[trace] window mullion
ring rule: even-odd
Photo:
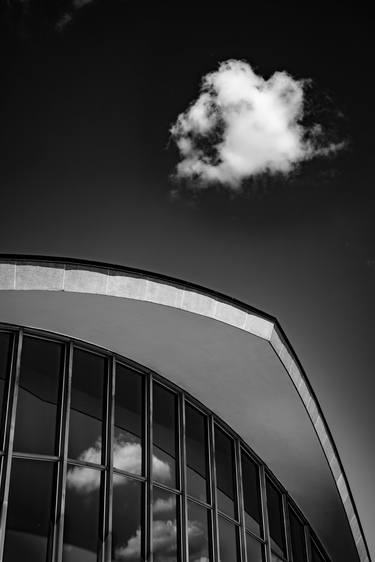
[[[287,499],[286,494],[283,493],[282,496],[283,511],[284,525],[284,536],[286,548],[286,554],[288,561],[292,561],[291,535],[290,527],[289,514]]]
[[[17,401],[20,372],[22,347],[23,341],[23,331],[21,328],[13,343],[10,375],[7,398],[7,411],[5,424],[4,439],[3,477],[1,495],[0,534],[0,560],[3,561],[3,552],[5,540],[7,511],[9,492],[14,436]]]
[[[59,438],[59,450],[58,452],[60,459],[58,463],[57,488],[56,523],[54,540],[52,558],[53,562],[61,562],[63,553],[64,522],[65,510],[66,483],[67,467],[69,427],[70,404],[71,394],[72,369],[73,365],[73,344],[71,341],[66,348],[66,358],[64,367],[62,401],[61,418],[61,424]]]
[[[188,545],[188,521],[187,498],[186,451],[186,427],[185,404],[185,398],[184,393],[180,393],[179,398],[179,452],[180,480],[181,497],[180,502],[181,510],[181,514],[180,518],[181,522],[181,535],[180,539],[181,545],[181,554],[182,562],[186,562],[189,560]]]
[[[210,427],[209,434],[210,432],[209,447],[210,454],[211,484],[211,499],[213,507],[212,516],[212,521],[211,526],[213,534],[212,540],[213,550],[213,555],[214,561],[219,561],[220,557],[218,525],[217,493],[216,467],[215,456],[215,426],[214,421],[211,415],[209,419],[210,423]]]
[[[241,459],[241,447],[240,442],[237,438],[235,441],[235,452],[237,471],[236,469],[237,490],[237,494],[238,510],[240,526],[240,544],[241,560],[244,562],[247,560],[246,555],[246,547],[245,524],[244,499],[243,494],[242,468]]]
[[[102,477],[103,481],[102,500],[103,507],[101,525],[102,540],[101,551],[99,555],[100,562],[110,562],[112,550],[112,517],[113,495],[113,459],[114,425],[115,378],[116,364],[115,358],[113,356],[108,360],[107,371],[105,413],[104,436],[105,434],[104,445],[104,464],[106,468]]]
[[[149,373],[147,377],[146,392],[146,409],[145,413],[146,417],[145,454],[146,487],[145,500],[145,546],[146,560],[149,562],[153,562],[152,525],[153,527],[153,513],[152,509],[153,501],[153,485],[152,480],[153,476],[152,471],[153,445],[153,433],[152,429],[153,415],[153,378],[152,373]]]
[[[271,562],[272,560],[271,549],[271,545],[269,525],[267,503],[266,484],[265,469],[263,465],[261,465],[260,470],[261,497],[261,501],[263,518],[263,528],[264,536],[266,543],[266,561]]]

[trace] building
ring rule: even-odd
[[[317,399],[298,360],[277,321],[244,304],[196,286],[149,273],[95,263],[4,256],[0,265],[0,368],[2,416],[0,559],[6,562],[25,560],[32,562],[184,561],[195,562],[336,562],[365,561],[370,559],[347,479]]]

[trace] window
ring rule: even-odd
[[[233,440],[217,426],[215,426],[215,454],[216,468],[217,490],[217,501],[219,510],[236,519],[236,505],[235,482],[234,449]]]
[[[185,413],[186,437],[187,489],[187,493],[192,496],[205,502],[209,502],[209,484],[207,472],[208,466],[207,424],[206,417],[193,407],[186,403]]]
[[[9,495],[9,503],[4,553],[4,562],[18,562],[22,561],[39,562],[46,562],[50,546],[50,533],[52,525],[52,494],[54,475],[54,464],[50,462],[13,459]]]
[[[10,369],[11,353],[11,344],[12,342],[11,335],[0,331],[0,418],[1,428],[3,428],[4,419],[5,413],[5,407],[6,382],[8,378]],[[2,433],[0,433],[0,437],[2,437]]]
[[[153,389],[153,443],[154,441],[152,464],[153,476],[154,480],[174,488],[177,488],[177,476],[176,478],[177,466],[176,462],[177,440],[176,424],[177,416],[177,400],[176,395],[158,384],[154,384]]]
[[[14,443],[14,450],[19,452],[45,454],[53,455],[56,453],[57,415],[63,363],[63,348],[60,344],[26,336],[23,340],[17,407]]]
[[[228,521],[222,517],[219,516],[218,520],[219,528],[219,542],[220,562],[237,562],[239,559],[238,546],[239,548],[238,532],[238,528],[233,524]]]
[[[102,428],[106,372],[106,361],[104,357],[78,349],[74,349],[71,397],[69,447],[68,458],[99,464],[103,462],[102,456],[103,426]]]
[[[154,562],[165,562],[168,560],[180,560],[179,543],[179,536],[178,497],[174,494],[154,487],[153,494],[153,502],[152,507],[153,519],[152,534],[153,556]]]
[[[272,549],[276,555],[285,555],[285,542],[284,521],[283,512],[282,495],[267,477],[266,482],[266,490],[270,537]]]
[[[245,525],[247,529],[259,535],[261,532],[261,520],[262,522],[261,511],[260,489],[259,480],[259,471],[258,467],[249,457],[246,453],[242,452],[241,456],[242,466],[243,495],[244,497]]]
[[[75,562],[80,559],[86,562],[96,562],[99,545],[99,518],[100,492],[102,480],[102,471],[86,467],[69,465],[67,473],[66,498],[65,511],[63,562]]]
[[[112,561],[123,561],[140,562],[144,560],[143,545],[144,541],[143,532],[144,527],[143,510],[143,484],[134,479],[128,478],[122,475],[115,474],[113,482],[113,522],[112,545]]]
[[[264,552],[264,548],[262,544],[253,537],[246,532],[246,548],[247,562],[264,562],[265,560]]]
[[[203,561],[207,562],[211,562],[212,558],[211,556],[210,533],[210,518],[209,511],[205,508],[196,503],[189,501],[188,504],[188,521],[187,530],[188,542],[189,562],[199,562]]]
[[[143,379],[141,375],[129,369],[123,365],[118,364],[116,368],[115,401],[115,419],[113,453],[113,463],[115,468],[138,475],[143,474],[143,430],[144,406]]]
[[[306,562],[307,558],[306,551],[305,539],[304,526],[293,510],[289,507],[289,519],[291,538],[291,546],[292,552],[293,562]]]

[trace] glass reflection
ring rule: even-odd
[[[14,442],[14,450],[17,451],[44,454],[54,454],[56,449],[57,411],[57,407],[63,362],[63,348],[61,344],[29,337],[25,337],[23,341],[16,419]]]
[[[136,481],[118,474],[114,474],[113,487],[113,510],[112,561],[139,562],[144,559],[142,553],[143,546],[142,529],[142,484]]]
[[[259,474],[258,467],[249,457],[249,456],[242,452],[241,456],[242,464],[242,472],[243,490],[246,528],[254,532],[259,535],[261,530],[261,508],[260,497]]]
[[[54,464],[47,462],[13,459],[10,483],[9,502],[6,534],[5,539],[4,562],[18,562],[22,561],[33,562],[46,562],[49,548],[48,540],[51,524],[51,498],[53,482]]]
[[[142,474],[142,445],[143,423],[143,377],[122,365],[117,364],[116,370],[115,420],[113,454],[113,463],[115,468],[136,474]]]
[[[187,490],[188,494],[206,502],[208,501],[207,458],[207,424],[206,417],[188,404],[186,404],[185,414],[186,436],[186,450],[187,472]]]
[[[158,384],[153,384],[153,391],[153,479],[170,486],[176,488],[176,460],[177,438],[176,430],[177,408],[177,399],[176,395]]]
[[[105,358],[79,349],[74,349],[71,395],[71,403],[69,433],[69,449],[68,456],[71,458],[100,464],[102,460],[102,428],[104,391],[106,363]]]
[[[153,516],[152,536],[153,550],[153,558],[154,562],[175,562],[180,559],[178,533],[178,517],[176,495],[154,487],[153,492],[153,504],[152,508]]]
[[[260,543],[254,538],[247,533],[246,534],[246,544],[247,562],[264,562],[265,558],[264,557],[264,550],[262,544]]]
[[[219,509],[232,517],[236,517],[235,492],[235,484],[234,473],[235,475],[234,459],[233,440],[224,433],[221,429],[216,426],[215,429],[215,457],[216,465],[217,487],[217,495],[218,507]]]
[[[293,557],[293,562],[306,562],[307,559],[305,543],[304,526],[296,515],[293,510],[289,509],[289,517],[291,537],[291,545]]]
[[[219,524],[219,540],[220,562],[235,562],[239,560],[238,551],[238,531],[235,525],[232,524],[225,519],[221,517],[218,518]]]
[[[67,474],[67,481],[65,511],[64,532],[63,562],[96,562],[97,558],[98,538],[101,471],[90,468],[69,466]]]
[[[210,531],[209,530],[209,515],[208,510],[193,502],[189,501],[188,504],[188,538],[189,562],[210,562],[211,558],[209,540]]]
[[[10,369],[11,342],[11,338],[10,334],[6,333],[0,332],[0,417],[1,429],[0,436],[2,436],[2,432],[3,424],[5,413],[5,403],[4,401],[6,389],[6,382],[8,378]]]

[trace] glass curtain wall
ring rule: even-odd
[[[317,540],[310,541],[307,522],[291,502],[285,492],[254,453],[227,427],[195,400],[157,375],[118,356],[67,339],[15,329],[0,331],[0,498],[2,505],[0,524],[0,557],[5,562],[114,562],[264,562],[274,560],[293,562],[327,561]]]

